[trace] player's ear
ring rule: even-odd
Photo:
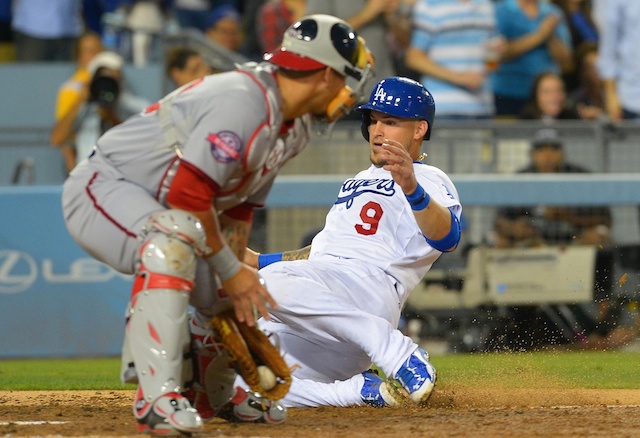
[[[330,67],[325,67],[323,71],[323,81],[327,84],[331,84],[334,79],[335,71]]]
[[[419,120],[416,122],[414,134],[414,139],[418,140],[419,139],[423,139],[428,129],[428,122],[424,120]]]

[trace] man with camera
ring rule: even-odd
[[[91,61],[87,68],[91,76],[91,80],[80,93],[80,97],[66,114],[56,122],[52,131],[50,141],[52,145],[59,147],[64,158],[67,172],[71,171],[79,161],[89,156],[92,148],[99,136],[112,127],[120,123],[131,115],[138,113],[145,109],[150,103],[145,99],[134,95],[123,88],[123,76],[122,72],[123,58],[116,53],[107,51],[99,54]]]

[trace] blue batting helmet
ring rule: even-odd
[[[358,106],[356,110],[362,112],[361,131],[365,139],[369,141],[370,112],[372,110],[398,117],[424,120],[428,122],[428,128],[423,139],[429,140],[435,116],[435,102],[432,96],[421,83],[408,78],[395,76],[381,80],[373,89],[368,103]]]

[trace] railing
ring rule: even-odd
[[[49,145],[50,127],[26,127],[24,128],[0,128],[0,185],[33,184],[43,185],[54,184],[60,184],[64,181],[65,175],[64,163],[58,150]]]

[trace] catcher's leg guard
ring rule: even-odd
[[[193,364],[193,381],[185,394],[200,414],[205,422],[214,418],[217,414],[219,409],[230,401],[234,394],[234,384],[237,374],[228,352],[220,343],[213,329],[202,323],[200,316],[196,314],[191,316],[189,326],[191,337],[191,348]]]
[[[132,357],[139,384],[139,388],[134,407],[134,413],[139,424],[146,424],[147,418],[146,412],[164,411],[165,424],[155,420],[151,431],[173,428],[186,432],[197,430],[202,426],[202,421],[197,413],[181,395],[183,379],[183,358],[189,347],[190,340],[187,321],[189,296],[195,276],[196,256],[206,250],[204,233],[200,223],[188,213],[178,210],[170,210],[152,215],[142,234],[142,241],[137,270],[130,302],[123,357],[123,363]],[[180,421],[170,421],[177,415],[177,411],[186,411],[187,419],[182,412]],[[166,412],[168,406],[173,406],[176,412]],[[166,406],[155,407],[158,403]],[[150,411],[148,405],[154,406]]]

